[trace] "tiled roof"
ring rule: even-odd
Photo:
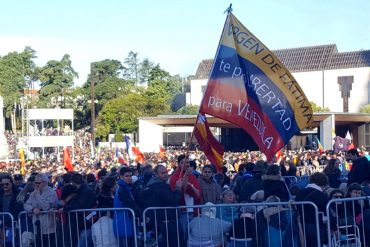
[[[336,44],[328,44],[330,45],[311,46],[307,47],[273,50],[274,53],[291,72],[295,72],[314,71],[334,69],[354,68],[363,67],[370,67],[370,50],[363,51],[343,52],[338,52]],[[205,59],[199,65],[194,79],[207,79],[210,71],[212,67],[213,59]]]

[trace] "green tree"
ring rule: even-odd
[[[311,101],[310,103],[312,108],[312,111],[315,112],[330,112],[330,109],[327,107],[324,108],[319,106],[315,103]]]
[[[370,113],[370,104],[369,104],[362,106],[360,110],[361,113]]]
[[[127,80],[131,80],[135,82],[135,85],[138,85],[139,81],[139,67],[140,61],[138,58],[138,53],[136,53],[132,51],[131,50],[128,54],[127,59],[126,57],[124,61],[123,74],[123,78]]]
[[[150,61],[148,61],[150,60],[146,58],[140,63],[139,70],[138,69],[140,84],[147,84],[149,81],[150,73],[154,67],[154,63]]]
[[[67,100],[69,97],[68,93],[70,92],[69,90],[73,85],[74,79],[79,75],[73,70],[72,63],[68,54],[66,54],[60,61],[54,60],[48,61],[46,65],[40,69],[38,74],[40,79],[40,86],[41,86],[39,98],[39,106],[44,107],[58,107],[65,108],[68,101]]]
[[[131,133],[138,130],[138,118],[146,116],[155,116],[161,113],[163,108],[165,107],[164,103],[159,101],[155,99],[150,98],[142,94],[134,93],[130,93],[109,101],[105,104],[102,110],[101,110],[97,119],[97,135],[103,139],[105,139],[111,133],[117,134],[122,133]]]
[[[176,112],[177,114],[186,115],[197,115],[199,111],[199,106],[195,105],[186,105],[181,108]]]
[[[20,109],[21,100],[29,101],[24,96],[24,89],[30,85],[38,78],[35,74],[36,66],[34,60],[36,57],[36,53],[31,47],[26,47],[22,53],[12,52],[0,58],[0,92],[4,100],[5,117],[10,119],[10,125],[11,129],[15,132],[17,128],[16,123],[21,121],[16,121],[17,115],[19,119],[20,114],[18,109]]]

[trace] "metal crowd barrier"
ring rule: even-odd
[[[25,212],[21,212],[18,218],[19,234],[19,246],[24,247],[46,247],[50,246],[57,247],[65,247],[116,246],[133,246],[137,247],[137,230],[135,214],[131,209],[127,208],[107,208],[102,209],[86,209],[67,212],[52,211],[42,212],[37,216],[33,214]]]
[[[0,246],[5,246],[3,247],[11,246],[15,246],[15,227],[13,217],[10,213],[2,212],[4,213],[0,213]]]
[[[189,207],[157,207],[147,208],[143,213],[144,221],[143,226],[144,247],[163,246],[170,247],[174,246],[203,247],[209,247],[228,246],[232,247],[247,246],[257,247],[262,246],[280,246],[289,247],[308,246],[312,243],[316,246],[321,246],[320,233],[321,226],[319,222],[319,216],[317,207],[312,202],[295,202],[254,203],[230,204],[216,204],[211,206],[205,205]]]
[[[326,214],[328,219],[327,224],[327,231],[329,242],[327,247],[337,247],[342,246],[353,247],[370,246],[370,197],[358,197],[354,198],[332,199],[328,204],[326,208]]]

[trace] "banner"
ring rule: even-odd
[[[69,172],[73,172],[74,168],[71,161],[70,157],[70,153],[68,148],[66,146],[63,151],[63,161],[65,169]]]
[[[25,159],[24,150],[21,148],[19,151],[19,156],[21,163],[21,173],[23,177],[25,174]]]
[[[210,162],[216,166],[218,172],[222,172],[224,150],[222,145],[216,140],[209,128],[209,126],[205,116],[203,114],[199,113],[197,119],[197,121],[194,127],[194,135],[199,143],[200,147],[207,157]]]
[[[237,19],[233,14],[229,13],[226,21],[214,63],[200,109],[200,112],[223,119],[244,129],[254,140],[262,152],[264,152],[268,159],[272,158],[276,152],[289,142],[292,136],[309,125],[313,120],[311,105],[297,82],[290,73],[273,53],[247,29]]]

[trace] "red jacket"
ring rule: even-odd
[[[185,206],[185,202],[184,195],[185,193],[194,198],[194,205],[200,205],[201,203],[201,189],[198,181],[195,175],[191,174],[189,175],[188,176],[188,184],[185,192],[182,188],[181,193],[181,195],[179,205],[181,206]],[[180,170],[181,169],[177,169],[177,171],[170,177],[169,182],[170,188],[175,191],[176,182],[180,179],[182,179],[183,175]],[[197,196],[191,186],[189,186],[191,183],[199,192],[199,196]],[[194,210],[194,212],[198,211],[199,210]]]

